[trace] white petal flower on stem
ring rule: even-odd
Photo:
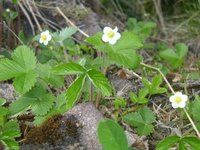
[[[114,45],[117,41],[118,40],[120,39],[121,35],[118,31],[118,28],[116,27],[113,29],[109,27],[104,27],[103,32],[102,40],[105,42],[109,42],[110,44]]]
[[[49,44],[48,43],[52,38],[52,37],[47,29],[46,31],[42,32],[40,36],[39,42],[42,44],[43,43],[45,45]]]
[[[186,105],[186,101],[188,100],[188,96],[181,93],[181,92],[177,92],[169,98],[170,102],[172,103],[172,107],[175,108],[184,108]]]

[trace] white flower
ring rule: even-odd
[[[49,44],[48,43],[52,38],[52,37],[47,29],[46,31],[45,31],[41,33],[39,42],[42,44],[43,43],[45,45]]]
[[[121,36],[119,32],[118,33],[118,28],[116,27],[113,29],[109,27],[104,27],[103,32],[102,40],[105,42],[108,42],[113,45],[118,41],[116,40],[119,40]]]
[[[170,99],[169,99],[172,104],[173,109],[174,108],[179,108],[177,107],[181,108],[184,108],[186,105],[186,101],[188,100],[188,96],[183,94],[180,92],[176,92],[175,94],[170,97]]]
[[[7,7],[6,12],[9,13],[10,11],[9,7],[8,9]]]

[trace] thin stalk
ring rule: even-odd
[[[185,108],[183,108],[184,111],[190,122],[196,133],[199,138],[200,138],[200,134],[197,128],[192,119]]]

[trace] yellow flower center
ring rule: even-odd
[[[182,100],[180,96],[176,96],[175,99],[175,101],[178,105]]]
[[[111,38],[116,34],[112,31],[109,31],[108,34],[107,34],[109,38]]]
[[[47,36],[46,35],[42,35],[41,37],[43,41],[47,40]]]

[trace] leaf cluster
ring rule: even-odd
[[[135,127],[139,135],[148,135],[153,132],[154,128],[152,124],[153,123],[155,122],[155,116],[153,112],[147,107],[144,107],[140,109],[137,112],[129,113],[123,117],[124,121],[133,127]]]

